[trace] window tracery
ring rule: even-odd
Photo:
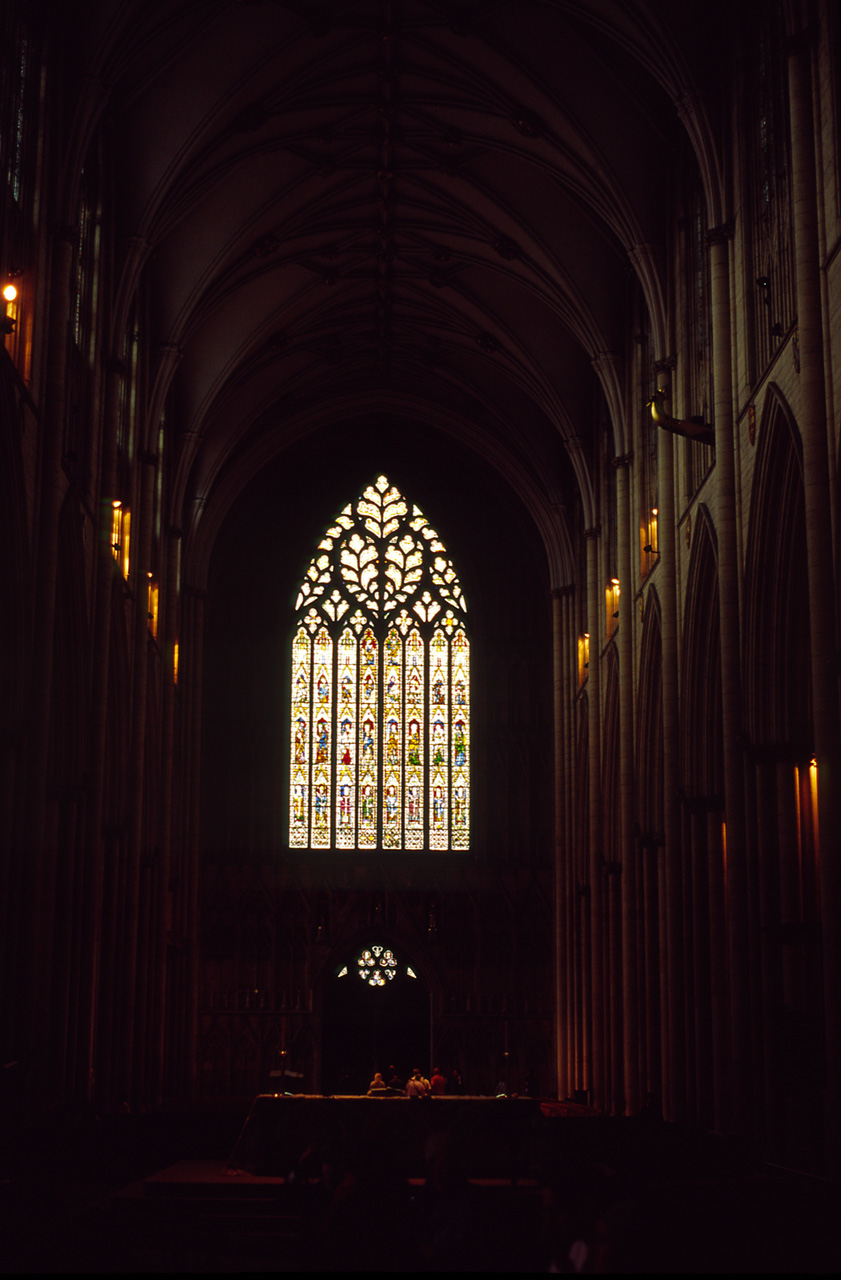
[[[458,575],[439,536],[423,513],[381,474],[356,501],[346,505],[324,535],[302,581],[296,603],[298,622],[292,648],[292,689],[289,841],[292,847],[352,849],[466,849],[469,844],[470,669],[465,602]]]

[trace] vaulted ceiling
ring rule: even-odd
[[[118,336],[137,282],[143,281],[155,351],[150,423],[167,399],[176,412],[181,448],[172,515],[194,525],[216,500],[219,518],[259,469],[320,427],[372,413],[393,413],[405,427],[430,421],[505,474],[537,518],[592,491],[588,442],[597,394],[604,397],[621,450],[623,367],[633,277],[648,305],[655,348],[665,342],[666,312],[661,268],[672,165],[680,147],[693,147],[711,207],[718,198],[715,156],[715,15],[721,6],[604,0],[497,0],[457,4],[434,0],[330,0],[320,5],[259,0],[104,0],[62,10],[79,83],[68,85],[68,201],[73,201],[72,167],[101,119],[117,141],[112,188],[117,227]]]

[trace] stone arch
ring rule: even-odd
[[[778,386],[770,384],[759,429],[747,543],[745,586],[744,683],[745,721],[747,734],[754,746],[778,748],[807,760],[812,750],[812,711],[810,665],[810,639],[806,563],[805,509],[802,470],[802,443],[794,417]],[[827,625],[832,625],[833,611],[828,611]]]
[[[719,808],[723,807],[722,716],[717,551],[715,530],[706,505],[700,504],[695,517],[685,609],[682,701],[684,712],[681,721],[681,785],[685,796],[691,800],[702,797],[708,800],[717,799]]]
[[[366,928],[358,930],[335,945],[314,982],[313,1007],[321,1028],[320,1083],[323,1092],[365,1092],[375,1069],[386,1074],[393,1064],[406,1079],[415,1065],[427,1071],[433,1051],[431,1007],[441,1007],[441,984],[425,951],[386,924],[376,920]],[[376,944],[393,952],[399,969],[395,979],[383,989],[371,989],[355,975],[358,954]],[[404,1061],[419,1056],[420,1061]],[[349,972],[340,976],[345,965]],[[405,970],[412,969],[413,978]]]

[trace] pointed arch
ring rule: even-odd
[[[784,747],[796,756],[809,757],[812,749],[812,725],[809,616],[805,562],[805,508],[802,469],[802,444],[793,413],[778,387],[772,383],[768,388],[760,424],[747,539],[745,609],[745,711],[747,732],[754,745]]]
[[[292,646],[290,738],[289,845],[294,848],[353,849],[468,849],[470,824],[470,646],[466,629],[467,604],[455,569],[438,534],[418,507],[412,505],[382,474],[338,514],[325,533],[301,583],[296,603],[297,624]]]
[[[683,704],[681,758],[681,785],[687,798],[719,798],[719,807],[723,807],[723,745],[717,552],[715,531],[708,509],[700,503],[695,516],[685,609],[683,671]]]
[[[321,1024],[321,1086],[329,1092],[365,1092],[374,1070],[385,1072],[396,1066],[406,1080],[414,1066],[426,1062],[432,1052],[433,1009],[441,1010],[442,986],[428,955],[417,943],[379,918],[374,918],[369,925],[335,944],[314,983],[313,1003]]]

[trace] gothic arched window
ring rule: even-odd
[[[356,501],[348,504],[325,533],[302,581],[296,604],[298,619],[292,646],[290,801],[290,847],[352,849],[465,849],[469,846],[470,666],[465,620],[466,605],[457,574],[436,531],[418,509],[381,475]]]

